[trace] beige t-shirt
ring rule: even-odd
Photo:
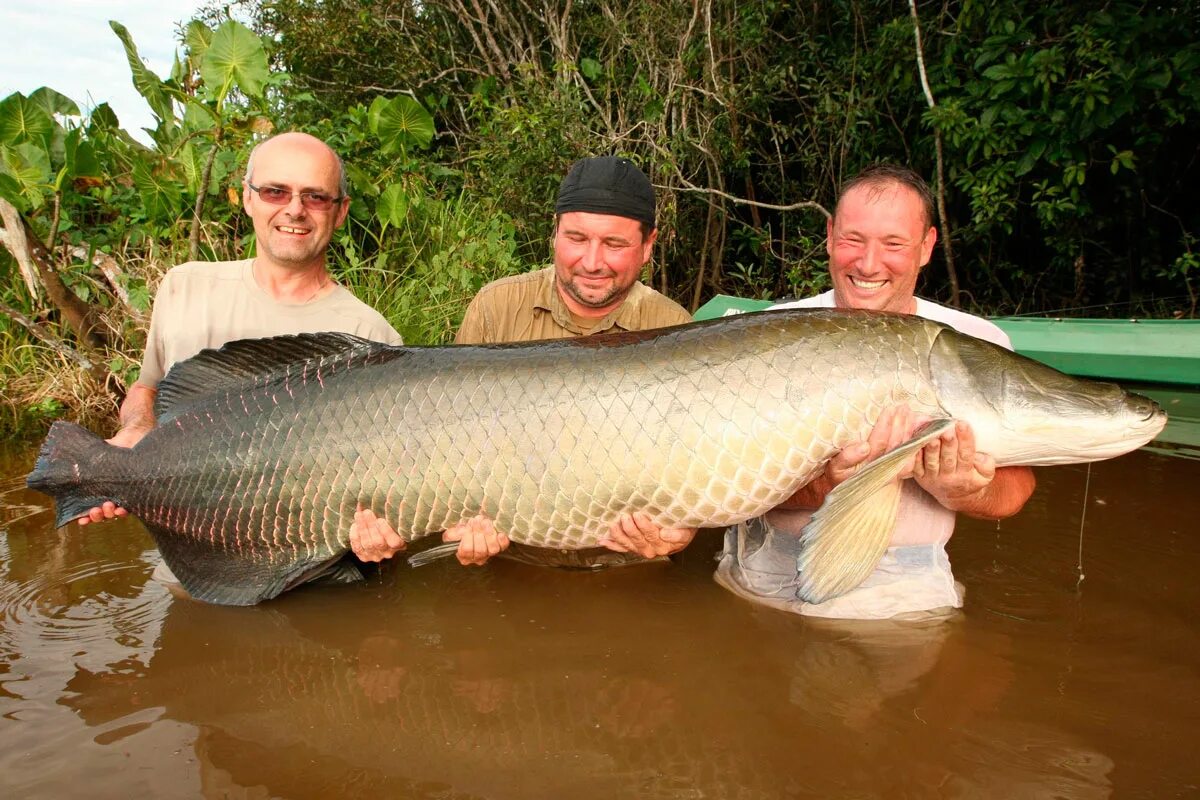
[[[485,286],[471,301],[455,339],[455,344],[484,344],[567,338],[613,331],[637,331],[689,323],[693,320],[686,310],[676,302],[639,282],[635,283],[625,301],[617,308],[593,324],[591,320],[580,320],[573,316],[555,289],[553,266],[536,271],[500,279]]]
[[[155,296],[151,322],[139,383],[154,389],[172,365],[207,348],[213,348],[238,339],[330,331],[349,333],[371,340],[394,345],[402,344],[401,337],[380,314],[340,286],[316,300],[299,304],[281,303],[272,298],[254,281],[251,259],[232,262],[190,262],[174,267],[165,276]]]

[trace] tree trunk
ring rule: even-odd
[[[936,195],[939,220],[941,224],[941,239],[951,293],[950,305],[956,308],[961,307],[960,290],[951,242],[951,234],[950,225],[946,210],[945,195],[944,149],[941,132],[935,125],[934,130],[937,174]],[[930,109],[937,108],[928,79],[924,61],[919,18],[915,0],[909,0],[914,29],[916,58],[923,91]]]
[[[36,271],[49,299],[60,312],[64,320],[75,334],[79,342],[87,348],[98,349],[105,347],[106,339],[97,321],[94,309],[67,287],[55,269],[51,256],[22,215],[7,200],[0,199],[0,216],[3,220],[6,232],[5,245],[19,262],[28,261]]]

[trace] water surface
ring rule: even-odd
[[[1143,451],[1093,466],[1039,468],[1039,489],[1021,515],[1000,525],[963,520],[949,548],[957,578],[967,586],[966,608],[953,619],[932,624],[838,623],[804,619],[746,604],[710,580],[720,534],[706,531],[676,562],[587,575],[501,562],[473,570],[445,560],[416,571],[397,561],[360,586],[301,589],[255,608],[220,608],[174,598],[149,576],[159,557],[148,534],[133,520],[54,532],[48,499],[8,483],[0,512],[0,796],[30,798],[154,797],[159,798],[769,798],[792,797],[1169,798],[1200,794],[1194,739],[1200,727],[1200,529],[1200,462]],[[0,457],[0,477],[24,475],[32,463],[32,450]]]

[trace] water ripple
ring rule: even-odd
[[[151,644],[171,599],[166,591],[149,580],[151,554],[147,553],[140,560],[124,563],[95,558],[20,574],[6,568],[0,573],[0,651],[27,652],[35,642],[69,644],[71,654],[108,649],[106,645],[138,648]],[[7,568],[11,565],[6,541],[0,540],[0,557]]]

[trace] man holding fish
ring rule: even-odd
[[[243,205],[254,226],[257,256],[238,262],[190,262],[170,269],[156,292],[150,331],[138,381],[130,387],[119,413],[121,427],[108,443],[131,448],[156,426],[154,407],[159,382],[175,363],[233,340],[287,334],[338,331],[389,344],[402,345],[401,337],[380,314],[337,283],[326,267],[326,254],[333,234],[345,221],[350,204],[344,166],[335,152],[322,141],[305,133],[289,132],[266,139],[251,152],[243,184]],[[108,501],[79,520],[80,526],[126,515],[127,511]],[[370,517],[374,531],[392,531],[386,522]],[[163,566],[155,575],[167,581],[171,577]],[[359,530],[353,530],[352,541],[357,541]]]
[[[1001,520],[1018,512],[1032,494],[1036,481],[1029,466],[996,467],[991,456],[976,451],[972,428],[962,421],[918,451],[905,480],[888,550],[873,573],[860,587],[825,602],[811,603],[798,598],[800,534],[831,491],[868,463],[912,438],[917,421],[906,406],[885,409],[867,440],[845,448],[827,463],[825,472],[772,512],[729,530],[715,580],[746,599],[803,615],[846,618],[888,618],[939,614],[962,605],[963,588],[954,581],[945,551],[958,511],[979,519]],[[1012,349],[1007,335],[990,321],[914,297],[919,270],[929,262],[937,237],[932,193],[921,177],[907,168],[883,164],[868,168],[845,185],[826,231],[833,289],[816,297],[775,306],[792,307],[860,309],[915,315],[941,322],[969,335]]]
[[[470,303],[456,337],[455,344],[490,344],[564,338],[614,332],[637,331],[689,323],[692,318],[682,306],[639,281],[641,270],[650,259],[657,236],[655,191],[646,175],[632,162],[614,155],[576,160],[561,183],[556,202],[552,265],[529,273],[499,279],[484,287]],[[695,528],[660,529],[643,513],[625,514],[613,527],[603,547],[573,552],[511,547],[507,536],[481,515],[446,530],[445,541],[460,541],[456,556],[462,564],[480,565],[504,550],[514,559],[546,565],[597,568],[662,558],[685,547],[695,535]],[[404,547],[402,538],[367,514],[361,520],[367,522],[355,554],[370,561],[389,558]]]

